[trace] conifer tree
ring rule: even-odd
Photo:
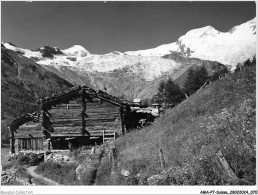
[[[206,68],[204,67],[206,66],[201,66],[201,68],[197,69],[196,74],[195,82],[197,89],[198,90],[208,79],[208,73]]]
[[[184,94],[182,92],[180,88],[177,83],[176,85],[174,82],[170,77],[166,83],[165,90],[165,103],[168,104],[176,105],[176,104],[181,102],[184,98]]]
[[[165,81],[162,80],[159,86],[157,95],[156,96],[156,101],[159,103],[164,103],[165,99],[165,89],[166,85]]]
[[[208,77],[209,79],[207,70],[204,65],[202,67],[195,69],[197,70],[191,69],[189,72],[186,80],[184,84],[184,92],[190,95],[196,92],[208,79]]]
[[[194,69],[190,69],[188,73],[187,78],[184,84],[184,94],[185,92],[188,96],[194,93],[195,91],[195,82],[194,84],[195,76],[196,74]]]

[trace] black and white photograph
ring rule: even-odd
[[[256,1],[1,1],[1,194],[206,194],[257,194],[256,165],[256,5]]]

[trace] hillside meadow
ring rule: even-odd
[[[118,165],[112,168],[107,159],[103,159],[98,171],[95,184],[100,185],[143,185],[147,184],[147,179],[154,175],[167,175],[156,184],[173,185],[255,185],[256,181],[256,132],[255,128],[256,124],[256,82],[255,63],[252,66],[246,67],[240,71],[232,73],[214,82],[197,92],[181,103],[169,110],[151,125],[139,130],[135,130],[116,140],[115,145],[118,151]],[[228,163],[235,176],[233,178],[220,162],[219,154],[221,154]],[[160,161],[159,152],[160,148],[163,150],[165,162],[165,170],[162,170]],[[130,177],[124,177],[119,174],[126,171],[130,173]]]

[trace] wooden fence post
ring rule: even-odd
[[[109,163],[112,163],[112,169],[115,165],[117,160],[117,150],[115,146],[111,147],[109,154]]]
[[[50,140],[52,139],[49,138],[47,139],[48,143],[47,141],[48,146],[48,150],[50,150]]]
[[[161,164],[161,168],[162,168],[164,172],[165,170],[165,164],[164,155],[162,150],[160,147],[159,151],[159,155]]]
[[[231,168],[230,166],[223,155],[220,149],[216,155],[220,162],[223,166],[228,175],[236,179],[238,178],[234,172]]]

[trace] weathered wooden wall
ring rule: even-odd
[[[27,124],[25,124],[19,127],[19,129],[17,129],[17,133],[14,134],[15,138],[15,151],[18,152],[20,148],[20,150],[22,150],[26,148],[33,150],[47,150],[48,145],[48,141],[45,139],[44,138],[42,133],[41,124],[39,123],[30,122]],[[38,139],[42,139],[42,143],[39,143]],[[25,138],[26,140],[26,145],[25,142]]]
[[[16,139],[15,145],[16,146],[14,147],[18,149],[18,151],[23,150],[43,150],[43,139],[42,137],[39,137],[35,138],[20,138]]]
[[[98,135],[102,135],[102,130],[111,130],[119,134],[121,133],[121,122],[120,118],[119,107],[113,105],[107,102],[103,102],[99,103],[99,102],[96,98],[93,102],[86,102],[86,115],[85,119],[86,123],[86,130],[93,136]],[[56,136],[60,135],[79,134],[82,132],[80,130],[82,126],[81,115],[81,108],[80,101],[79,100],[75,101],[70,101],[69,104],[61,104],[54,108],[48,112],[52,115],[51,120],[55,132],[51,133],[51,134]]]

